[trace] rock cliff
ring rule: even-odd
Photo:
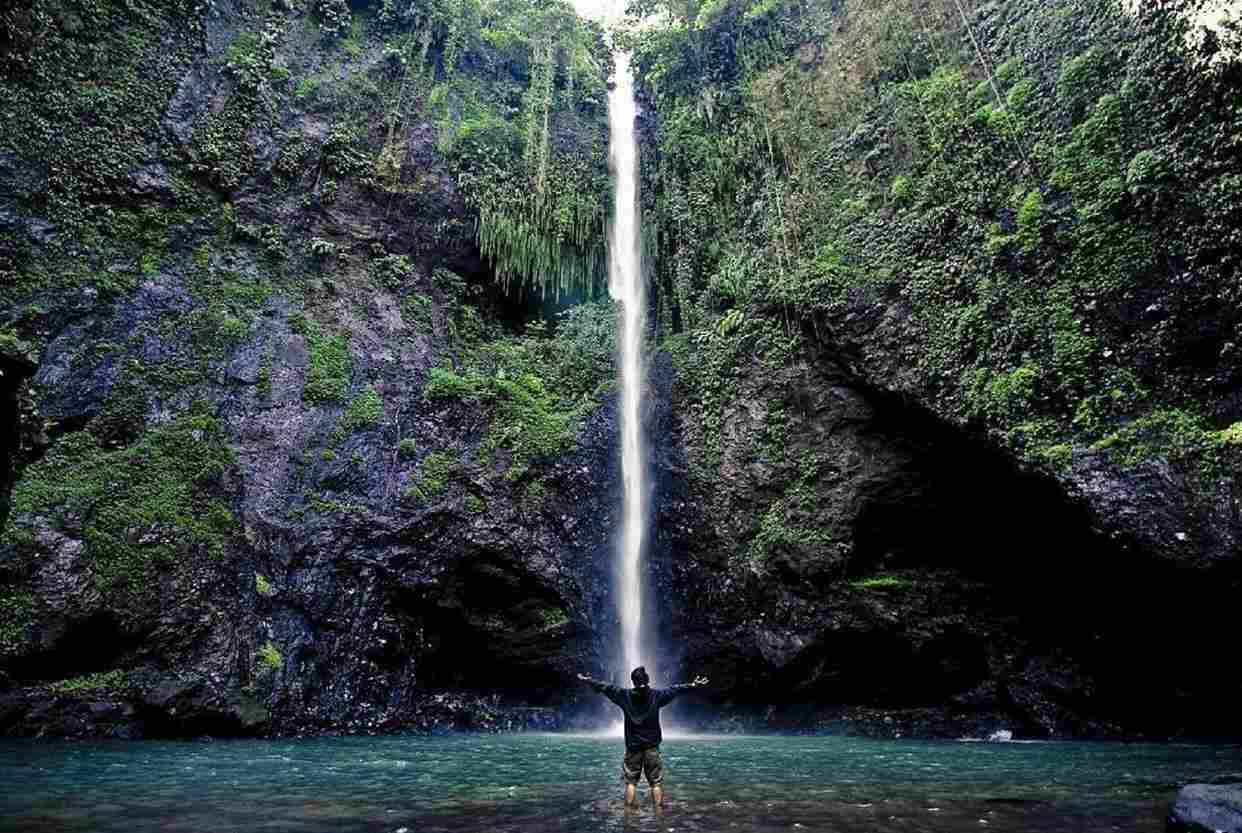
[[[442,0],[428,4],[143,0],[105,9],[75,0],[27,0],[0,14],[0,405],[5,415],[0,552],[0,733],[128,737],[557,727],[598,722],[604,706],[573,686],[573,672],[614,665],[613,547],[620,502],[612,347],[616,323],[600,281],[608,197],[605,100],[610,63],[602,32],[557,2]],[[1220,58],[1192,84],[1168,55],[1168,19],[1129,19],[1081,0],[1069,16],[1046,4],[988,3],[963,31],[942,14],[886,35],[915,42],[899,75],[894,53],[861,50],[882,23],[848,4],[710,3],[696,20],[633,36],[643,79],[646,219],[655,266],[648,420],[654,488],[647,620],[664,672],[706,673],[716,685],[675,713],[685,725],[945,736],[1007,728],[1033,736],[1236,735],[1242,670],[1219,653],[1239,590],[1237,270],[1227,238],[1237,230],[1237,148],[1210,139],[1238,122],[1236,61]],[[1146,135],[1136,112],[1177,83],[1187,91]],[[1192,112],[1198,133],[1169,125]]]

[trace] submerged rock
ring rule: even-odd
[[[1242,783],[1225,785],[1191,784],[1181,789],[1167,819],[1166,830],[1170,833],[1242,833]]]

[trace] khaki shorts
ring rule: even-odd
[[[645,773],[648,784],[654,787],[661,784],[663,779],[663,771],[661,755],[658,746],[641,750],[627,751],[623,760],[622,773],[625,784],[637,785],[641,774]]]

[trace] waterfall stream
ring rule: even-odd
[[[616,54],[616,83],[609,96],[611,160],[615,178],[615,197],[610,233],[609,288],[611,296],[622,304],[623,318],[618,337],[618,352],[621,368],[621,401],[622,467],[624,487],[623,526],[620,542],[617,595],[622,635],[623,680],[627,680],[629,671],[647,660],[642,638],[643,581],[642,568],[647,512],[647,490],[644,445],[641,418],[645,384],[642,344],[645,325],[646,300],[639,230],[638,179],[638,153],[635,123],[637,112],[629,54]]]

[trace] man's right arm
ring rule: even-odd
[[[613,686],[608,683],[594,679],[585,674],[579,673],[577,678],[591,687],[598,693],[602,694],[615,703],[617,703],[617,699],[616,694],[618,690]]]

